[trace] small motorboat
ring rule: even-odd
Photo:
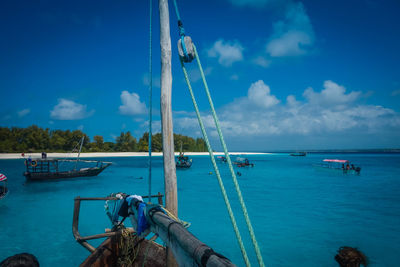
[[[237,167],[254,167],[254,164],[249,162],[250,161],[246,158],[244,158],[238,157],[234,163]]]
[[[324,158],[323,163],[315,164],[312,166],[319,168],[330,170],[340,171],[344,173],[345,174],[360,174],[361,170],[361,167],[353,165],[349,160],[333,159],[325,159]]]
[[[225,156],[217,156],[217,160],[219,160],[221,162],[227,162],[227,160]]]
[[[7,195],[9,191],[7,187],[7,177],[3,174],[0,173],[0,199],[5,198]]]

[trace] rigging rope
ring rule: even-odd
[[[203,136],[205,140],[208,151],[219,183],[224,200],[227,207],[231,222],[233,226],[240,248],[243,257],[246,264],[246,266],[250,266],[249,258],[248,257],[238,228],[227,194],[215,160],[211,146],[200,114],[191,85],[189,80],[187,71],[185,67],[182,59],[180,60],[185,79],[188,86],[191,97],[196,113],[200,126]]]
[[[181,66],[185,77],[196,113],[201,129],[204,138],[207,146],[214,169],[216,173],[227,208],[240,246],[243,257],[247,266],[251,266],[241,238],[225,189],[217,166],[215,160],[212,149],[207,136],[192,89],[184,63],[185,59],[187,59],[187,54],[184,39],[182,35],[183,24],[180,17],[176,0],[174,0],[175,9],[178,19],[178,26],[180,30],[181,43],[184,54],[184,59],[180,57]],[[195,45],[193,43],[194,56],[196,59],[201,75],[214,120],[219,137],[228,163],[232,178],[239,200],[243,213],[256,254],[258,262],[261,267],[265,266],[255,235],[243,198],[233,167],[222,133],[218,118],[216,114],[212,99],[209,91],[207,82],[204,73]],[[184,30],[183,35],[184,37]]]
[[[151,191],[152,167],[152,0],[149,0],[150,10],[149,32],[149,136],[148,149],[149,157],[148,161],[149,167],[149,177],[148,181],[149,187],[149,192],[148,194],[149,198],[148,202],[151,203]]]
[[[223,136],[219,122],[207,84],[203,70],[195,45],[193,43],[194,53],[195,51],[195,56],[201,75],[205,89],[211,109],[216,127],[219,136],[229,167],[234,184],[239,200],[245,219],[252,241],[253,245],[255,249],[258,261],[260,266],[265,266],[262,257],[255,235],[243,198],[232,163]]]

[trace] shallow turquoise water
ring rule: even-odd
[[[397,266],[400,258],[400,154],[309,154],[305,157],[290,157],[286,153],[247,157],[257,165],[253,168],[237,168],[243,174],[238,178],[266,266],[338,266],[334,259],[336,251],[340,246],[356,246],[369,257],[372,266]],[[113,192],[148,195],[147,174],[147,158],[130,158],[108,158],[115,163],[97,177],[72,179],[53,182],[27,183],[22,175],[24,164],[22,160],[0,160],[0,169],[9,179],[10,195],[0,202],[0,260],[17,253],[30,252],[37,256],[42,266],[78,266],[89,253],[75,241],[72,234],[73,198],[77,196],[91,197],[108,195]],[[240,251],[215,176],[208,173],[213,170],[208,156],[195,156],[191,170],[178,171],[178,187],[179,217],[192,223],[190,230],[201,240],[230,259],[239,266],[244,266]],[[81,209],[80,230],[82,235],[101,233],[110,225],[104,211],[104,202],[83,202]],[[253,265],[257,263],[226,164],[220,163],[221,170],[243,238]],[[348,159],[363,167],[359,176],[314,169],[311,165],[325,158],[337,158]],[[153,193],[163,192],[162,158],[157,156],[154,160],[153,179]]]

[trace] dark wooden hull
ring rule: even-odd
[[[176,168],[179,169],[187,169],[191,167],[191,164],[187,165],[180,164],[176,164]]]
[[[298,153],[293,153],[289,155],[291,156],[306,156],[306,153],[300,153],[302,152]]]
[[[179,163],[178,161],[176,164],[176,168],[181,169],[187,169],[191,167],[192,166],[192,162],[190,161],[186,161],[182,162]]]
[[[121,251],[119,244],[120,235],[107,238],[80,266],[83,267],[87,267],[91,266],[96,267],[109,267],[118,266],[118,258],[120,257]],[[166,266],[166,248],[154,242],[146,240],[143,240],[136,246],[134,252],[130,253],[133,255],[137,255],[134,260],[131,266],[138,267],[144,266],[153,267],[157,267]]]
[[[102,167],[96,167],[78,170],[74,171],[74,170],[70,171],[60,172],[25,172],[24,175],[28,181],[41,181],[43,180],[62,179],[80,177],[85,177],[96,176],[100,173],[107,167],[110,165],[106,165]]]

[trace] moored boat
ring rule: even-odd
[[[190,158],[188,156],[184,156],[184,153],[182,152],[180,152],[179,156],[178,156],[176,164],[176,168],[183,169],[187,169],[191,167],[192,165],[192,159],[188,159]]]
[[[227,161],[226,157],[222,156],[217,156],[217,161],[218,159],[221,163],[222,162],[226,163]]]
[[[69,178],[97,176],[100,173],[106,168],[112,164],[111,162],[107,162],[92,160],[81,160],[79,159],[85,137],[83,136],[81,140],[76,146],[80,146],[78,154],[76,159],[71,159],[47,158],[47,154],[44,152],[42,152],[42,157],[34,159],[29,158],[25,159],[26,170],[23,174],[28,181],[38,181]],[[89,164],[93,164],[89,167],[78,168],[78,162]],[[93,166],[94,162],[97,165]]]
[[[329,170],[340,171],[344,173],[345,174],[360,174],[361,170],[361,167],[353,165],[349,160],[335,159],[325,159],[324,158],[323,163],[315,164],[312,166],[319,168]]]
[[[0,199],[5,198],[7,195],[9,191],[7,187],[7,177],[3,174],[0,173]]]
[[[81,177],[97,176],[100,173],[106,168],[112,164],[111,162],[107,162],[90,160],[80,160],[79,162],[90,164],[95,164],[95,166],[90,167],[86,167],[77,169],[76,166],[79,160],[64,159],[60,159],[56,158],[52,159],[46,159],[25,159],[26,170],[23,175],[25,176],[28,181],[37,181],[53,179],[59,179]],[[69,163],[75,165],[70,167],[70,169],[64,170],[61,168],[63,167],[61,163]]]
[[[247,158],[244,158],[238,157],[234,163],[237,167],[254,167],[254,164],[250,162]]]
[[[306,156],[306,152],[294,152],[296,153],[291,153],[290,156]]]

